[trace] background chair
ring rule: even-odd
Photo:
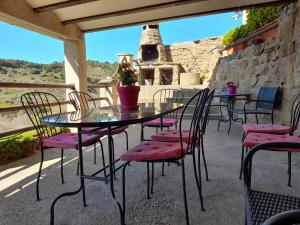
[[[285,195],[256,190],[252,188],[251,184],[252,168],[252,161],[255,154],[260,151],[265,150],[270,150],[274,152],[300,152],[300,143],[288,143],[283,142],[279,143],[268,143],[257,146],[250,150],[247,155],[245,159],[244,166],[244,176],[245,198],[245,225],[252,225],[261,224],[271,217],[277,214],[285,211],[296,210],[300,210],[300,198],[292,196]],[[281,223],[282,225],[287,223]]]
[[[231,113],[239,115],[240,114],[244,115],[244,118],[236,118],[240,120],[241,120],[243,124],[248,122],[247,121],[247,115],[251,115],[249,114],[255,115],[256,120],[257,124],[259,123],[258,116],[259,115],[270,115],[272,124],[274,124],[274,110],[278,104],[279,87],[261,87],[258,94],[257,99],[243,99],[245,98],[234,99],[230,100],[235,102],[242,101],[240,100],[246,101],[243,105],[243,109],[229,109]],[[250,108],[250,103],[255,103],[255,106]]]
[[[47,127],[41,124],[41,119],[46,116],[52,115],[57,113],[61,113],[61,106],[57,98],[53,94],[44,92],[32,92],[21,95],[21,101],[23,106],[27,114],[37,133],[39,142],[39,146],[41,150],[41,160],[37,179],[36,188],[36,192],[37,200],[40,200],[39,191],[39,183],[43,164],[44,158],[44,150],[51,148],[61,148],[61,180],[64,184],[63,161],[64,149],[78,149],[78,133],[66,133],[63,129],[54,127]],[[99,141],[101,135],[82,134],[82,147],[93,145]]]
[[[123,215],[122,219],[125,220],[125,204],[126,200],[125,189],[125,171],[127,166],[130,161],[144,162],[147,163],[147,179],[148,183],[147,190],[147,197],[150,198],[149,189],[150,191],[149,182],[150,176],[149,167],[149,163],[162,162],[167,162],[174,163],[180,166],[182,170],[183,188],[184,205],[186,220],[186,224],[188,225],[189,221],[187,201],[186,191],[185,170],[184,159],[187,154],[191,154],[193,157],[194,172],[195,178],[197,185],[199,196],[201,204],[201,209],[204,210],[203,203],[202,193],[201,182],[198,178],[195,160],[195,149],[199,139],[200,129],[200,121],[203,115],[203,111],[207,100],[207,95],[210,89],[204,89],[196,94],[194,97],[192,97],[183,110],[180,120],[179,124],[180,138],[180,142],[168,143],[170,142],[148,141],[144,141],[139,144],[121,156],[121,160],[126,161],[125,165],[124,165],[122,174],[123,186]],[[189,127],[189,138],[187,141],[183,141],[183,130],[182,125],[184,112],[194,99],[196,103],[194,114]]]
[[[173,126],[177,127],[178,117],[178,111],[174,111],[176,112],[170,113],[161,119],[159,118],[146,122],[141,124],[141,141],[145,140],[144,139],[144,128],[147,127],[152,127],[156,128],[156,132],[157,132],[159,128],[169,128]],[[157,91],[156,91],[153,96],[153,102],[154,104],[167,103],[182,103],[184,98],[184,95],[182,91],[178,89],[161,89]]]

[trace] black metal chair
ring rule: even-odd
[[[300,210],[290,210],[292,211],[288,211],[280,213],[270,218],[262,224],[265,225],[291,225],[300,224]]]
[[[228,104],[229,100],[228,97],[215,97],[213,98],[218,98],[219,100],[220,101],[216,102],[213,101],[210,107],[210,108],[217,107],[219,109],[218,122],[218,126],[217,128],[219,132],[221,122],[231,122],[229,116],[227,119],[225,116],[223,110],[225,109],[227,113],[228,117],[229,115],[228,108]],[[221,93],[227,92],[227,87],[223,87],[221,90]],[[228,131],[229,133],[229,129],[230,129],[229,127]]]
[[[274,123],[274,109],[278,106],[279,87],[261,87],[258,94],[257,99],[245,99],[243,98],[229,100],[237,102],[242,100],[247,102],[243,103],[243,109],[237,109],[233,108],[228,110],[233,114],[237,114],[237,115],[241,114],[244,115],[244,118],[237,118],[234,120],[241,120],[243,124],[248,122],[247,121],[247,115],[255,115],[257,124],[259,123],[258,116],[259,115],[270,115],[272,123],[273,125]],[[251,103],[255,103],[255,105],[254,109],[248,107]]]
[[[36,192],[37,200],[40,200],[39,189],[39,184],[44,158],[44,150],[51,148],[57,148],[61,149],[61,180],[64,184],[63,163],[64,149],[78,149],[78,133],[69,133],[65,132],[62,128],[51,127],[47,127],[41,124],[41,120],[43,117],[51,115],[62,112],[60,103],[56,97],[53,94],[44,92],[31,92],[21,95],[21,101],[23,106],[27,114],[37,133],[39,142],[39,146],[41,150],[41,160],[37,179],[36,188]],[[93,145],[98,142],[101,136],[97,135],[83,134],[82,137],[82,144],[84,147],[88,146]]]
[[[183,92],[179,89],[161,89],[157,91],[156,91],[153,96],[153,102],[154,104],[167,103],[182,103],[184,98],[184,96]],[[178,111],[169,114],[162,118],[162,121],[160,118],[144,123],[141,124],[141,141],[145,140],[144,137],[144,128],[147,127],[152,127],[156,128],[157,133],[159,128],[169,128],[173,126],[177,128],[178,118]]]
[[[87,110],[91,108],[95,108],[96,104],[94,98],[90,95],[88,93],[76,91],[75,91],[68,93],[68,96],[73,106],[76,110]],[[114,135],[119,134],[124,132],[125,133],[126,141],[126,149],[128,152],[128,134],[126,130],[128,126],[119,127],[115,126],[116,127],[112,127],[112,135]],[[83,131],[85,132],[89,132],[93,133],[93,132],[102,134],[107,135],[108,130],[105,128],[93,127],[89,127],[91,128],[84,128]],[[103,152],[103,145],[100,139],[99,142],[101,146],[102,153],[103,167],[106,168],[104,155]],[[96,148],[94,148],[94,164],[96,164]],[[104,173],[106,177],[106,169],[104,169]],[[114,146],[114,141],[111,145]],[[113,156],[114,158],[114,153]],[[113,141],[113,137],[112,140]]]
[[[244,162],[244,168],[243,173],[244,177],[245,197],[245,225],[256,225],[264,223],[267,219],[279,213],[292,210],[300,210],[300,198],[296,197],[256,190],[251,188],[252,162],[253,158],[256,153],[263,150],[266,150],[274,152],[300,152],[300,143],[284,142],[272,142],[258,145],[253,148],[248,152]]]
[[[147,195],[150,199],[150,174],[149,163],[165,162],[174,163],[179,166],[181,166],[182,172],[184,207],[187,225],[189,224],[188,207],[187,203],[186,188],[184,157],[190,153],[193,157],[193,164],[194,174],[198,190],[202,210],[204,210],[201,184],[201,180],[198,179],[196,162],[195,149],[199,143],[201,123],[203,116],[204,109],[209,91],[209,89],[205,89],[200,91],[190,99],[183,110],[179,124],[180,138],[180,142],[173,143],[154,141],[144,141],[127,152],[120,157],[122,161],[126,161],[122,171],[123,203],[123,209],[122,224],[125,224],[125,187],[125,173],[127,165],[130,161],[134,161],[147,163]],[[183,117],[186,110],[191,103],[191,102],[195,102],[195,110],[190,124],[189,125],[189,130],[188,140],[184,140],[183,133],[184,133],[183,124]]]

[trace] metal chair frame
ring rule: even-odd
[[[300,95],[297,95],[295,99],[293,101],[290,116],[291,114],[290,121],[290,127],[292,128],[289,134],[289,135],[293,135],[295,130],[297,130],[299,124],[300,116]],[[242,179],[243,167],[244,157],[246,151],[247,154],[248,150],[246,147],[246,150],[243,143],[246,137],[246,135],[247,134],[243,133],[242,140],[242,147],[241,162],[240,173],[239,178]],[[289,177],[288,182],[288,186],[291,186],[291,160],[292,156],[291,152],[288,152],[288,171]]]
[[[300,210],[290,210],[292,211],[288,211],[280,213],[270,218],[262,224],[265,225],[289,225],[300,224]]]
[[[201,121],[203,114],[204,109],[207,99],[209,89],[205,89],[200,91],[195,95],[191,98],[184,108],[180,118],[179,127],[180,132],[181,150],[181,157],[173,159],[169,159],[153,161],[142,161],[147,163],[147,197],[150,198],[150,172],[149,163],[166,162],[170,163],[174,163],[181,167],[182,171],[183,193],[184,207],[186,220],[186,224],[188,225],[189,223],[188,209],[186,191],[186,187],[185,170],[184,159],[186,155],[191,154],[193,157],[193,164],[194,174],[198,190],[201,206],[201,210],[204,210],[202,193],[201,174],[200,160],[198,163],[198,171],[196,164],[195,149],[199,143],[199,138],[201,126]],[[182,124],[184,113],[189,105],[189,104],[196,99],[196,105],[194,113],[189,127],[190,131],[189,140],[187,144],[188,153],[185,153],[183,148],[182,131]],[[131,162],[127,161],[124,166],[122,173],[122,184],[123,206],[123,215],[121,219],[122,220],[121,224],[125,224],[125,220],[126,190],[125,186],[126,182],[125,175],[126,167]]]
[[[286,224],[288,223],[280,223],[277,221],[282,221],[281,219],[286,219],[286,215],[281,215],[269,220],[267,218],[275,215],[269,215],[270,214],[274,214],[289,210],[300,209],[300,198],[289,196],[253,190],[251,186],[252,166],[253,157],[257,152],[265,150],[269,151],[278,152],[299,152],[300,148],[300,143],[283,143],[285,142],[276,143],[267,143],[258,145],[253,148],[248,152],[244,162],[243,169],[244,180],[245,196],[245,225],[249,225],[256,224],[260,223],[260,221],[252,221],[256,219],[262,220],[266,220],[264,225]],[[251,199],[259,196],[265,201],[264,205],[260,204],[259,208],[255,208],[257,205],[257,199]],[[300,222],[299,210],[297,219],[289,220],[285,221],[293,221],[289,224],[293,224],[293,222]],[[272,200],[268,201],[267,202],[266,198],[272,196]],[[256,214],[251,214],[253,210]],[[289,203],[287,208],[286,203]],[[279,204],[277,206],[276,202]]]
[[[274,110],[278,104],[278,101],[279,87],[261,87],[258,94],[257,99],[246,99],[244,98],[232,99],[229,101],[245,101],[241,110],[235,109],[233,108],[228,110],[233,114],[234,113],[243,114],[245,118],[237,118],[234,120],[240,120],[243,124],[248,122],[247,121],[247,115],[250,114],[254,114],[256,119],[257,124],[259,123],[258,116],[259,115],[261,114],[266,115],[270,115],[272,124],[274,124]],[[248,105],[251,103],[255,103],[255,109],[253,110],[248,109]]]

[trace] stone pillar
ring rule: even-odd
[[[154,72],[154,76],[153,85],[160,85],[161,78],[160,69],[159,68],[155,68]]]
[[[124,53],[121,53],[117,54],[117,55],[119,59],[119,63],[121,63],[124,58],[126,58],[127,62],[130,63],[132,69],[133,67],[133,56],[132,54]]]
[[[87,75],[86,56],[85,39],[83,34],[80,39],[81,40],[75,41],[71,41],[65,40],[64,43],[64,55],[65,83],[68,84],[74,84],[77,91],[80,91],[87,92]],[[68,110],[74,110],[73,107],[68,106]],[[67,90],[65,95],[68,95],[68,93],[72,90]]]

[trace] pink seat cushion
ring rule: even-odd
[[[121,156],[121,160],[126,161],[152,161],[157,160],[176,159],[180,158],[182,155],[181,148],[181,144],[177,142],[175,143],[162,142],[154,141],[144,141],[137,145],[133,148]],[[184,142],[183,145],[183,149],[185,154],[187,151],[187,146]]]
[[[162,126],[165,127],[170,127],[175,125],[178,121],[177,119],[173,118],[163,118],[162,121]],[[148,126],[159,127],[161,126],[161,119],[159,118],[157,118],[155,119],[144,123],[144,126]]]
[[[45,147],[60,148],[64,148],[69,149],[69,148],[73,149],[77,149],[78,147],[78,134],[76,133],[63,133],[48,138],[43,140],[43,146]],[[100,137],[99,135],[83,134],[82,135],[82,146],[88,146],[94,144],[99,141]]]
[[[153,141],[168,142],[180,142],[180,131],[176,129],[168,129],[157,133],[157,134],[152,135],[151,138]],[[187,129],[183,129],[182,132],[182,138],[183,142],[188,142],[189,138],[189,130]]]
[[[247,135],[244,141],[244,146],[248,148],[251,148],[257,145],[265,143],[274,142],[281,142],[300,143],[300,137],[296,136],[282,135],[278,135],[259,133],[251,133]],[[296,151],[296,152],[298,151],[294,149],[291,151]],[[300,152],[300,149],[299,150]]]
[[[244,124],[243,127],[243,129],[246,134],[253,133],[260,133],[277,134],[288,134],[291,130],[291,128],[289,126],[276,124]]]
[[[103,134],[100,135],[104,135],[108,132],[108,128],[91,127],[86,127],[88,128],[83,128],[83,131],[90,132],[95,131],[103,133]],[[115,135],[113,134],[118,134],[123,132],[129,127],[127,126],[118,127],[116,126],[112,126],[112,134]]]

